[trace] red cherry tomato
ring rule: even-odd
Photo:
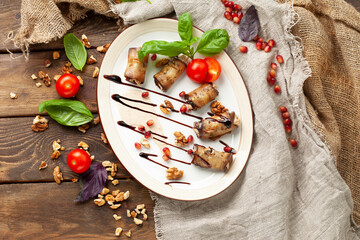
[[[91,164],[91,160],[90,157],[87,152],[81,149],[75,149],[70,152],[67,157],[67,163],[71,170],[75,172],[76,173],[82,173],[86,172],[89,168]]]
[[[203,60],[207,63],[208,67],[208,70],[207,75],[205,81],[206,82],[213,82],[219,78],[221,71],[221,66],[217,60],[212,58],[206,58]]]
[[[59,95],[65,98],[69,98],[75,96],[75,95],[78,91],[80,87],[80,83],[78,79],[75,75],[71,74],[64,74],[57,80],[56,85],[56,89]]]
[[[188,65],[186,71],[189,78],[194,81],[198,83],[204,83],[205,81],[208,70],[208,66],[206,62],[202,59],[193,59]]]

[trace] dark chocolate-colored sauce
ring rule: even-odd
[[[181,114],[196,118],[200,120],[204,119],[203,118],[199,116],[197,116],[186,112]],[[173,112],[179,113],[180,111],[179,110],[171,109],[169,109]]]
[[[187,182],[173,181],[169,181],[171,182],[167,182],[163,183],[166,185],[175,184],[173,183],[181,184],[185,184],[189,185],[191,184]]]
[[[128,124],[123,121],[119,121],[117,122],[118,124],[119,125],[132,130],[143,135],[144,135],[144,132],[137,130],[135,126],[128,125]],[[157,133],[150,131],[148,131],[152,134],[166,139],[169,137],[161,135]]]
[[[180,160],[169,157],[170,160],[176,161],[184,164],[191,165],[191,163]]]
[[[165,144],[181,150],[187,152],[187,150],[172,144],[166,142],[162,140],[155,137],[153,137],[153,139],[163,143]]]
[[[127,98],[128,97],[119,96],[119,98],[134,102],[140,103],[156,107],[158,105],[156,104],[147,102],[139,100]]]
[[[141,152],[140,151],[139,156],[148,160],[165,168],[167,169],[170,168],[166,166],[153,160],[148,157],[151,156],[157,157],[157,155],[155,154],[153,154]]]
[[[192,128],[192,126],[185,124],[169,118],[155,113],[150,111],[145,110],[134,106],[128,105],[130,104],[125,103],[121,100],[121,96],[118,94],[114,94],[110,97],[112,97],[112,99],[118,102],[127,107],[143,112],[154,115],[158,117],[160,117],[176,123],[187,127],[190,128]]]
[[[123,82],[122,81],[120,77],[116,75],[103,75],[104,78],[108,80],[112,81],[116,83],[128,86],[143,90],[157,94],[171,99],[182,103],[188,103],[184,101],[167,95],[159,92],[148,89],[135,85]]]

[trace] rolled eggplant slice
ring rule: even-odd
[[[210,168],[226,172],[229,170],[233,161],[233,153],[229,152],[221,152],[217,151],[210,147],[206,147],[201,145],[194,144],[192,164],[205,168]]]
[[[185,100],[191,105],[192,110],[196,110],[199,109],[204,106],[208,103],[213,100],[217,97],[219,93],[215,84],[211,83],[205,83],[199,87],[184,96]]]
[[[163,66],[161,70],[157,73],[154,76],[154,80],[156,85],[164,92],[165,92],[170,88],[186,69],[186,64],[182,61],[175,57],[170,60],[170,62]]]
[[[198,138],[208,138],[212,140],[215,140],[239,127],[241,122],[238,116],[233,112],[229,113],[230,112],[226,112],[221,115],[215,115],[211,117],[206,118],[200,121],[194,123],[194,127],[193,129],[195,132]]]
[[[138,85],[140,85],[144,83],[145,79],[145,74],[148,62],[148,55],[144,57],[144,58],[141,62],[138,57],[138,52],[141,48],[139,47],[137,48],[129,48],[128,55],[128,61],[126,69],[124,75],[127,81],[132,82]]]

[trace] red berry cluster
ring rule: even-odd
[[[243,13],[241,12],[242,8],[240,5],[234,3],[233,1],[221,0],[225,7],[225,10],[224,17],[229,20],[234,22],[235,23],[239,24],[243,16]]]
[[[281,115],[283,119],[284,128],[286,133],[290,134],[292,130],[292,122],[290,114],[285,106],[280,106],[279,110],[280,108]],[[288,138],[288,140],[290,143],[292,147],[296,148],[297,146],[297,141],[294,139]]]
[[[271,63],[271,68],[267,77],[267,81],[270,86],[273,86],[276,82],[276,74],[277,64],[275,63]],[[274,91],[276,94],[280,94],[281,92],[281,87],[279,85],[275,85],[274,87]],[[282,64],[284,60],[280,61],[278,59],[283,59],[281,55],[279,55],[276,57],[278,61],[278,63]]]
[[[272,39],[267,40],[267,42],[264,42],[263,38],[259,38],[257,35],[254,39],[255,42],[256,40],[256,49],[260,51],[263,50],[265,52],[270,52],[273,47],[275,47],[275,41]]]

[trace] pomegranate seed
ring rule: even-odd
[[[243,13],[241,11],[238,15],[239,21],[240,22],[243,16]]]
[[[262,43],[261,42],[257,42],[256,44],[256,48],[257,50],[261,50]]]
[[[253,40],[257,42],[259,38],[258,35],[256,35]]]
[[[137,142],[134,143],[136,144],[134,144],[136,149],[141,149],[141,144]]]
[[[238,24],[239,22],[240,24],[240,18],[236,15],[237,16],[233,17],[233,22]]]
[[[265,45],[264,52],[270,52],[271,50],[271,48],[268,44],[266,47]]]
[[[164,161],[168,161],[169,159],[170,158],[166,155],[163,155],[162,158]]]
[[[228,0],[221,0],[222,3],[224,3]]]
[[[228,7],[233,8],[234,6],[234,2],[232,1],[228,1]]]
[[[296,140],[294,139],[289,139],[289,141],[291,145],[293,148],[297,148],[298,144]]]
[[[225,12],[224,15],[226,19],[231,20],[232,20],[232,17],[230,12]]]
[[[146,122],[146,123],[148,126],[152,126],[154,123],[155,122],[151,119]]]
[[[232,148],[228,146],[225,146],[224,149],[225,152],[231,152]]]
[[[291,133],[292,129],[293,128],[289,125],[285,125],[285,132],[287,133]]]
[[[292,123],[292,122],[290,118],[287,118],[283,120],[284,125],[290,125],[291,127]]]
[[[154,61],[157,59],[157,55],[155,54],[154,53],[151,57],[151,60]]]
[[[271,87],[272,86],[276,83],[276,78],[274,78],[270,76],[269,75],[270,78],[268,79],[268,83]]]
[[[272,47],[276,46],[275,45],[275,41],[272,39],[271,39],[267,41],[269,46]]]
[[[276,70],[277,66],[277,64],[275,63],[271,63],[271,68],[275,70]]]
[[[276,77],[276,71],[273,69],[272,68],[269,72],[269,75],[272,77]]]
[[[278,62],[278,63],[282,64],[284,61],[282,56],[281,55],[277,55],[276,58]]]
[[[179,95],[182,99],[184,97],[186,93],[184,92],[186,91],[183,91],[179,93]]]
[[[229,1],[225,1],[224,4],[225,7],[229,7]]]
[[[187,152],[190,156],[191,155],[193,154],[193,150],[192,149],[188,149]]]
[[[233,9],[239,11],[243,10],[242,9],[242,7],[240,5],[236,4],[234,4]]]
[[[149,96],[149,92],[142,92],[141,96],[144,98],[147,98]]]
[[[139,125],[138,128],[139,131],[145,131],[145,127],[143,125]]]
[[[263,38],[258,38],[257,42],[263,43]]]
[[[239,48],[240,52],[245,53],[247,53],[248,49],[246,46],[240,46]]]
[[[279,85],[277,85],[274,87],[274,91],[276,94],[280,94],[281,93],[281,89]]]
[[[238,14],[234,12],[232,12],[232,17],[235,18],[233,17],[238,17]]]
[[[284,106],[280,106],[280,110],[282,114],[283,113],[287,112],[287,108]]]
[[[232,15],[232,9],[230,7],[226,7],[225,10],[227,12],[231,13]]]
[[[187,139],[188,143],[192,143],[193,141],[193,136],[191,135],[189,135]]]
[[[168,147],[164,147],[162,150],[166,156],[170,156],[170,149]]]
[[[264,50],[266,46],[267,46],[269,45],[265,42],[262,42],[262,44],[261,49]]]
[[[185,104],[181,106],[180,111],[182,113],[186,113],[187,109],[186,105]]]
[[[290,116],[289,112],[283,112],[282,114],[282,118],[285,119],[290,118]]]
[[[151,136],[151,132],[148,131],[144,133],[144,136],[145,138],[149,138]]]

